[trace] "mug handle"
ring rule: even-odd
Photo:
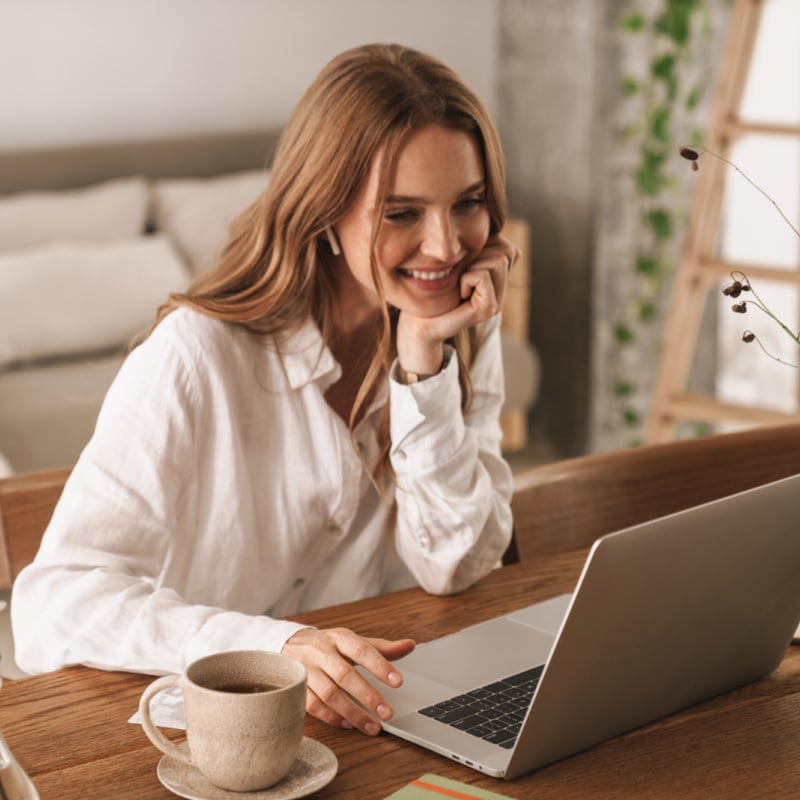
[[[143,729],[150,741],[160,750],[167,755],[185,764],[195,765],[188,752],[180,748],[162,733],[151,719],[150,712],[150,702],[155,695],[169,688],[180,687],[181,675],[174,674],[157,679],[146,688],[140,699],[139,709]]]

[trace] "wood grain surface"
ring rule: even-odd
[[[495,780],[387,734],[372,739],[354,731],[335,730],[308,719],[305,733],[332,748],[340,763],[336,779],[313,797],[379,800],[428,771],[519,798],[559,798],[795,798],[800,784],[800,652],[792,647],[775,673],[764,679],[607,742],[509,783]],[[8,683],[0,691],[0,725],[14,754],[34,780],[42,800],[84,800],[89,797],[116,800],[166,800],[174,796],[159,783],[155,770],[161,754],[148,742],[140,726],[127,723],[151,677],[77,667]],[[415,589],[297,616],[302,620],[318,626],[345,625],[368,635],[391,637],[411,635],[421,642],[512,609],[574,588],[586,554],[584,550],[499,569],[469,591],[453,597],[433,597]]]

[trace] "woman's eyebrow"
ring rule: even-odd
[[[390,204],[415,203],[427,203],[431,202],[429,198],[420,196],[400,195],[390,195],[385,198],[385,203]],[[460,198],[484,190],[486,186],[486,182],[481,180],[465,188],[458,196]]]

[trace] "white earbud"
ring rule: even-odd
[[[338,241],[332,227],[328,225],[325,228],[325,234],[333,254],[337,256],[341,254],[341,249]]]

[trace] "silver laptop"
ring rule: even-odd
[[[592,548],[574,594],[561,596],[422,645],[397,663],[405,683],[396,691],[372,681],[392,704],[396,715],[383,729],[489,775],[511,779],[678,710],[766,675],[780,663],[800,619],[800,474],[599,538]]]

